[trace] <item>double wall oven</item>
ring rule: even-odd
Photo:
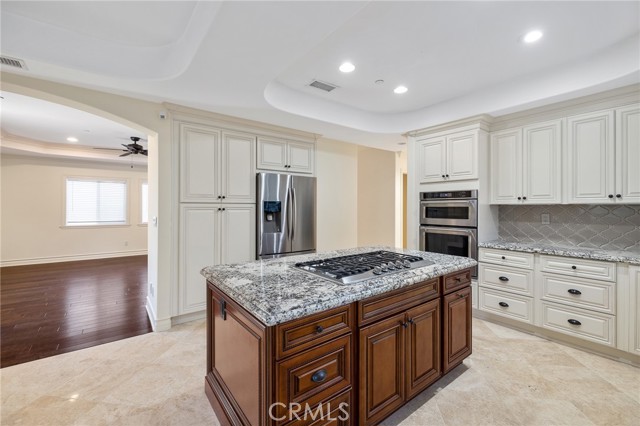
[[[477,239],[478,209],[477,190],[470,190],[466,191],[436,192],[424,192],[420,194],[420,250],[467,257],[477,259]],[[473,276],[477,277],[477,268],[473,269]]]

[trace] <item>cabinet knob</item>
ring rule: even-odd
[[[575,295],[581,295],[581,291],[580,291],[576,289],[567,289],[568,293]]]
[[[502,260],[506,260],[506,257],[505,256],[501,256]]]
[[[319,383],[325,380],[327,376],[327,373],[325,369],[320,369],[322,370],[319,370],[312,375],[311,380],[314,382]]]
[[[322,333],[324,330],[324,328],[320,325],[319,324],[316,328],[316,332],[318,333]]]
[[[578,269],[577,268],[577,266],[573,265],[570,267],[574,270]]]
[[[509,281],[509,278],[505,276],[500,276],[499,279],[500,281],[504,281],[505,282]]]
[[[217,211],[221,211],[223,209],[219,208],[218,207]]]
[[[446,178],[445,177],[444,173],[442,176],[441,174],[442,178]]]
[[[403,328],[407,328],[408,327],[408,323],[406,322],[402,322],[399,324],[401,324]]]
[[[505,302],[499,302],[499,305],[502,307],[509,307],[509,305]]]
[[[219,195],[216,197],[219,199],[223,198]]]
[[[221,198],[224,199],[227,197],[223,195]]]
[[[528,198],[525,196],[523,196],[523,200],[526,200]],[[223,198],[224,198],[224,197],[223,196]]]
[[[450,177],[449,174],[444,175],[447,177],[445,178],[449,178]]]
[[[622,198],[622,195],[620,194],[616,194],[616,198]]]
[[[521,200],[523,198],[521,197],[517,197],[518,200]]]
[[[414,320],[411,318],[409,319],[408,320],[409,325],[410,324],[414,324]]]
[[[577,320],[573,319],[569,319],[567,320],[570,324],[574,325],[578,325],[577,326],[581,325],[581,322]]]
[[[613,194],[609,194],[608,197],[609,198],[611,199],[615,197],[614,196]]]

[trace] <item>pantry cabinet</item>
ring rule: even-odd
[[[258,137],[257,146],[257,168],[263,170],[288,172],[310,174],[314,174],[315,156],[315,144],[310,142],[297,141],[293,141],[269,137]]]
[[[181,204],[180,213],[179,271],[178,290],[178,315],[201,311],[206,308],[206,281],[199,271],[206,266],[222,264],[246,262],[255,259],[255,206],[247,204],[185,204]]]
[[[255,136],[238,132],[226,131],[203,125],[188,123],[179,123],[180,189],[180,202],[187,202],[255,203]]]
[[[490,145],[491,153],[491,204],[552,204],[561,202],[561,120],[548,121],[519,128],[492,133]]]
[[[478,155],[478,130],[471,130],[444,135],[421,138],[416,141],[418,160],[418,171],[420,183],[427,183],[474,179],[478,179]]]
[[[616,133],[615,137],[616,163],[616,202],[640,203],[640,104],[636,104],[628,107],[616,109]]]

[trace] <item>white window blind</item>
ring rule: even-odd
[[[127,180],[117,181],[107,181],[67,178],[66,183],[66,225],[72,226],[93,225],[103,225],[126,224],[127,220]]]
[[[144,223],[148,223],[148,184],[147,182],[143,182],[141,186],[141,223],[146,224]]]

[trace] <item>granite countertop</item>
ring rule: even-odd
[[[470,258],[418,251],[376,246],[339,250],[313,254],[255,261],[241,264],[209,266],[202,269],[201,274],[267,326],[271,326],[322,311],[414,284],[428,279],[475,266],[477,262]],[[377,277],[352,284],[343,284],[324,279],[294,267],[295,263],[306,261],[367,252],[385,250],[414,255],[433,261],[434,265]]]
[[[559,246],[540,243],[528,243],[512,242],[500,240],[492,240],[494,241],[483,242],[479,243],[479,247],[499,249],[524,252],[533,253],[537,253],[560,256],[578,258],[625,263],[640,265],[640,253],[634,252],[597,249],[574,247]]]

